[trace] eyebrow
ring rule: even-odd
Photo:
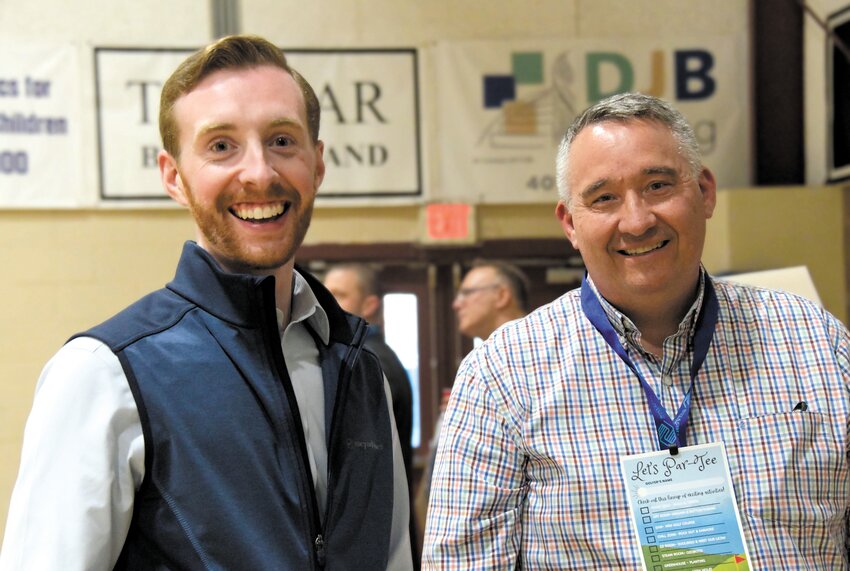
[[[600,179],[586,187],[585,189],[581,191],[580,196],[581,199],[585,199],[596,192],[602,188],[608,183],[609,179],[608,178]]]
[[[196,136],[196,140],[204,137],[210,133],[222,131],[226,131],[235,129],[235,125],[231,123],[213,123],[203,126]]]
[[[271,122],[270,127],[290,126],[295,127],[303,130],[305,127],[301,122],[288,118],[284,117],[275,120]]]
[[[664,175],[674,177],[678,177],[678,171],[672,167],[660,166],[646,167],[642,172],[647,175]]]

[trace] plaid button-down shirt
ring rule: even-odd
[[[620,456],[657,450],[656,432],[639,381],[600,336],[581,310],[579,289],[502,328],[464,360],[458,373],[442,431],[432,485],[423,559],[425,569],[610,569],[641,569],[639,546],[633,535],[619,464]],[[839,321],[809,301],[787,294],[714,280],[720,311],[708,356],[696,378],[688,432],[688,444],[724,441],[753,569],[848,569],[848,510],[850,506],[850,471],[848,467],[848,423],[850,412],[850,335]],[[666,340],[660,362],[639,348],[639,332],[626,317],[601,300],[631,357],[670,413],[674,414],[690,384],[691,339],[699,298],[683,321],[679,331]],[[807,411],[791,411],[800,400],[808,403]]]

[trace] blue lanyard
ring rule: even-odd
[[[655,423],[658,442],[661,449],[670,449],[671,453],[676,454],[679,447],[685,446],[692,391],[697,374],[705,359],[713,336],[718,316],[719,305],[710,279],[706,275],[702,306],[696,324],[693,359],[690,369],[690,385],[675,417],[672,420],[655,393],[635,366],[622,345],[616,332],[585,276],[581,288],[581,301],[583,311],[608,344],[633,372],[638,378],[645,392],[648,404]]]

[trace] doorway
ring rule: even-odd
[[[460,335],[451,303],[463,276],[475,260],[498,260],[514,264],[525,272],[530,282],[530,308],[536,308],[555,299],[567,291],[579,286],[584,270],[580,256],[565,239],[549,240],[494,240],[471,246],[426,247],[410,244],[334,244],[301,246],[296,262],[321,278],[335,264],[345,262],[367,263],[376,270],[384,295],[385,341],[396,351],[409,375],[414,396],[414,421],[412,443],[414,458],[414,481],[416,481],[429,453],[429,444],[434,432],[443,391],[451,388],[460,362],[473,348],[473,340]]]

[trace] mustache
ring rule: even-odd
[[[277,201],[286,201],[296,205],[300,204],[301,200],[301,194],[294,190],[289,189],[278,183],[273,183],[263,190],[242,188],[230,198],[230,202],[254,202]]]
[[[260,202],[285,201],[297,207],[301,204],[302,200],[301,194],[295,190],[285,187],[278,182],[274,182],[264,189],[247,188],[243,187],[231,195],[229,192],[220,192],[215,201],[221,208],[228,203],[241,202]],[[196,197],[194,188],[184,176],[184,181],[185,189],[189,202],[195,202]]]

